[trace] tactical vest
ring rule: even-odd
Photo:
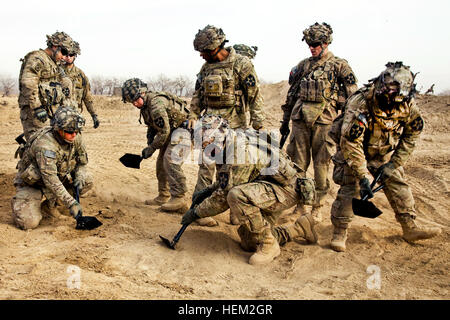
[[[181,126],[183,122],[187,119],[187,115],[188,115],[190,111],[187,107],[187,101],[181,98],[174,94],[168,92],[161,91],[157,92],[151,92],[150,94],[151,96],[150,101],[157,97],[163,97],[167,99],[169,103],[166,107],[166,109],[169,119],[170,126],[172,130],[173,130]],[[152,123],[148,122],[144,117],[144,121],[146,125],[152,125]],[[143,110],[141,110],[141,118]]]

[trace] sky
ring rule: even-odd
[[[450,89],[450,59],[448,55],[450,43],[450,0],[409,1],[397,0],[316,0],[302,1],[265,0],[183,1],[174,0],[120,1],[55,1],[42,0],[38,1],[9,1],[3,3],[0,22],[0,42],[2,46],[0,57],[0,75],[18,77],[20,66],[19,60],[30,51],[46,47],[46,36],[58,31],[64,31],[81,44],[81,54],[75,62],[89,77],[98,76],[124,78],[138,77],[144,79],[164,74],[169,77],[184,75],[195,81],[198,72],[204,61],[193,48],[193,41],[196,33],[208,24],[223,28],[230,45],[241,43],[258,47],[257,55],[253,61],[258,77],[265,82],[276,82],[287,80],[291,68],[310,55],[307,45],[301,41],[303,30],[316,22],[327,22],[333,29],[333,41],[328,48],[337,56],[346,59],[356,75],[359,87],[383,71],[387,62],[403,61],[414,73],[419,72],[416,78],[417,88],[423,92],[435,83],[435,94]]]

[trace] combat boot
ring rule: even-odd
[[[186,201],[184,196],[178,197],[174,197],[172,196],[169,201],[161,205],[161,209],[165,211],[178,211],[183,213],[187,211],[189,209]]]
[[[41,211],[44,217],[63,219],[68,218],[68,216],[63,215],[58,209],[56,205],[52,205],[46,198],[41,204]]]
[[[322,214],[321,210],[323,206],[321,205],[315,205],[312,207],[311,214],[312,218],[313,218],[315,223],[317,224],[321,222],[322,220]]]
[[[169,195],[161,194],[161,192],[158,196],[153,199],[147,200],[145,202],[146,205],[161,205],[169,201],[170,197]]]
[[[269,263],[280,254],[280,248],[278,242],[272,234],[269,227],[262,232],[264,237],[260,243],[258,243],[256,252],[251,256],[249,260],[249,264],[254,265],[261,265]]]
[[[437,227],[431,227],[419,226],[415,223],[414,219],[411,215],[407,214],[402,214],[398,219],[401,225],[403,232],[403,239],[408,242],[412,242],[420,240],[428,239],[436,236],[441,233],[441,229]]]
[[[347,228],[343,228],[334,226],[333,235],[330,246],[335,251],[340,252],[344,252],[346,249],[347,232]]]
[[[199,225],[202,226],[213,227],[218,225],[218,222],[214,219],[211,217],[206,217],[204,218],[200,218],[194,221]]]

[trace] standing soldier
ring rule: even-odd
[[[80,132],[84,124],[84,120],[80,114],[70,107],[58,107],[50,123],[52,127],[45,127],[38,130],[27,140],[23,156],[18,164],[18,172],[14,181],[16,193],[11,202],[14,222],[24,230],[36,228],[42,219],[42,212],[51,216],[58,216],[57,205],[61,204],[70,210],[71,215],[77,220],[81,215],[82,209],[80,203],[71,195],[73,187],[78,187],[82,195],[91,189],[93,185],[92,175],[87,170],[88,156]],[[41,203],[44,194],[46,200]]]
[[[286,151],[293,161],[306,173],[312,157],[314,169],[314,176],[316,184],[317,198],[312,209],[313,216],[320,220],[321,215],[320,210],[330,187],[328,177],[329,165],[333,152],[334,144],[328,136],[331,125],[341,107],[341,103],[348,97],[357,90],[355,75],[346,60],[334,56],[328,47],[332,40],[332,28],[326,23],[321,24],[316,23],[303,31],[303,40],[305,40],[310,50],[312,57],[303,60],[291,71],[290,80],[291,85],[288,92],[286,103],[282,106],[283,112],[283,119],[280,131],[281,135],[289,134],[289,122],[292,118],[292,131],[289,144]],[[299,206],[295,210],[304,213],[304,206]]]
[[[414,76],[408,67],[401,62],[387,63],[385,71],[363,88],[349,98],[345,106],[345,113],[335,120],[330,136],[338,143],[337,153],[332,157],[335,164],[333,180],[341,186],[331,209],[331,219],[334,229],[331,248],[336,251],[346,251],[347,230],[353,217],[352,206],[352,198],[360,194],[363,199],[366,195],[370,200],[373,196],[369,180],[370,175],[381,176],[381,181],[384,186],[384,192],[395,213],[396,220],[400,223],[403,230],[403,238],[407,241],[414,241],[431,238],[440,233],[440,228],[429,228],[417,226],[414,220],[416,216],[413,196],[411,190],[404,179],[404,165],[413,151],[416,143],[423,128],[424,123],[414,99],[415,88]]]
[[[68,55],[72,45],[72,40],[70,36],[63,32],[57,32],[49,36],[47,34],[47,48],[30,52],[23,58],[19,78],[19,96],[18,101],[20,109],[20,117],[24,131],[25,139],[29,139],[31,135],[39,129],[45,126],[48,118],[52,116],[53,108],[63,104],[70,104],[70,90],[71,84],[69,78],[65,76],[58,64],[64,57]]]
[[[185,211],[189,208],[186,203],[185,196],[187,191],[186,178],[181,167],[184,156],[179,154],[174,153],[179,149],[175,147],[180,143],[186,144],[190,151],[191,140],[184,141],[184,139],[173,139],[172,134],[176,129],[187,123],[187,118],[189,111],[186,107],[187,102],[173,94],[165,92],[153,92],[149,91],[146,84],[137,78],[126,80],[122,87],[122,97],[124,102],[132,103],[136,108],[140,109],[140,114],[148,128],[147,131],[147,146],[142,151],[142,158],[146,159],[152,156],[155,151],[159,149],[159,153],[156,163],[156,172],[158,183],[158,195],[155,199],[148,200],[144,203],[151,205],[160,205],[163,210],[168,211]]]
[[[300,178],[295,166],[279,148],[278,144],[272,145],[260,135],[258,131],[250,129],[246,132],[230,130],[227,121],[219,116],[206,114],[201,119],[202,148],[214,146],[216,150],[214,158],[222,163],[218,168],[218,178],[216,182],[200,192],[206,196],[199,196],[205,199],[188,210],[183,217],[181,223],[188,224],[200,218],[210,217],[224,212],[229,209],[238,220],[239,227],[238,231],[241,241],[241,247],[246,251],[254,252],[248,262],[253,265],[267,264],[280,254],[279,242],[284,243],[295,237],[301,237],[312,243],[317,243],[317,235],[314,229],[313,219],[309,214],[301,216],[296,222],[295,226],[289,228],[278,228],[272,231],[274,224],[283,211],[292,207],[299,202],[307,202],[314,199],[315,188],[312,180]],[[243,162],[237,159],[246,159]]]
[[[244,44],[236,44],[232,46],[235,49],[236,53],[241,55],[246,56],[250,59],[253,59],[256,55],[258,48],[257,46],[251,46],[251,47]]]
[[[64,57],[65,64],[64,65],[64,69],[67,76],[71,79],[73,87],[72,94],[72,99],[74,99],[79,112],[81,113],[83,110],[83,102],[86,107],[93,120],[93,127],[98,128],[100,124],[98,117],[93,106],[93,98],[91,94],[90,83],[88,78],[81,69],[74,65],[74,62],[77,56],[81,54],[79,43],[73,40],[72,46],[68,55]]]
[[[219,115],[228,121],[230,128],[234,129],[238,128],[247,129],[250,121],[253,128],[257,130],[262,129],[264,119],[263,110],[263,100],[259,86],[259,81],[252,63],[248,57],[236,54],[234,48],[224,46],[227,41],[222,29],[209,25],[198,31],[193,42],[195,50],[200,52],[200,56],[206,61],[197,76],[195,91],[191,103],[191,112],[189,116],[189,128],[193,128],[195,122],[202,112]],[[199,168],[198,179],[194,191],[199,191],[210,185],[213,181],[215,173],[215,164],[205,164],[202,158]],[[230,218],[232,223],[237,223],[237,219]]]

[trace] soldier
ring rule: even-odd
[[[286,151],[293,161],[306,173],[312,157],[314,169],[314,178],[316,183],[317,199],[312,208],[312,212],[316,219],[321,220],[320,209],[323,205],[324,199],[329,190],[328,170],[334,147],[334,143],[327,135],[333,121],[342,102],[357,89],[355,75],[346,60],[334,56],[328,47],[332,40],[332,28],[326,23],[321,24],[316,23],[303,31],[303,40],[305,40],[311,52],[311,57],[303,60],[291,70],[290,81],[290,86],[285,104],[282,106],[283,112],[283,119],[280,131],[281,135],[289,134],[289,123],[292,119],[292,131]],[[300,206],[296,208],[297,212],[304,213],[304,207]]]
[[[20,109],[20,116],[26,140],[35,132],[46,125],[47,119],[52,116],[53,108],[63,104],[70,104],[70,87],[72,86],[69,78],[67,78],[57,64],[66,56],[67,56],[72,45],[72,40],[70,36],[63,32],[57,32],[49,36],[47,34],[47,48],[30,52],[23,58],[19,78],[19,96],[18,101]]]
[[[18,162],[18,172],[14,181],[16,193],[11,202],[14,222],[21,228],[25,230],[36,228],[42,219],[42,213],[55,217],[60,216],[57,211],[57,205],[61,204],[70,209],[70,214],[76,219],[81,218],[82,207],[71,194],[73,186],[80,188],[80,194],[84,194],[92,188],[93,184],[92,176],[87,170],[88,156],[80,133],[85,122],[81,115],[72,108],[63,106],[58,108],[50,122],[51,126],[42,128],[37,131],[28,139],[22,159]],[[43,195],[47,198],[41,203]]]
[[[93,120],[93,127],[98,129],[100,122],[93,106],[93,98],[91,94],[90,84],[89,80],[83,71],[74,64],[75,59],[81,54],[79,43],[73,40],[72,46],[68,55],[64,57],[65,64],[64,65],[64,70],[67,76],[71,79],[73,87],[72,94],[72,99],[74,99],[79,112],[83,112],[83,102],[86,107]]]
[[[251,46],[251,47],[244,44],[236,44],[232,46],[235,49],[236,53],[241,55],[246,56],[250,59],[253,59],[256,55],[258,48],[257,46]]]
[[[299,175],[293,164],[279,148],[276,143],[274,148],[260,132],[250,129],[245,132],[239,130],[235,131],[230,129],[227,121],[219,116],[206,114],[201,119],[202,141],[202,148],[216,148],[214,159],[219,165],[217,182],[198,192],[210,195],[198,204],[195,200],[199,193],[194,193],[193,201],[196,205],[187,211],[183,217],[181,223],[188,224],[199,218],[210,217],[230,209],[239,222],[238,233],[241,239],[241,246],[244,250],[254,252],[248,262],[253,265],[265,264],[270,262],[281,253],[278,242],[285,242],[293,237],[301,237],[313,243],[317,242],[317,235],[314,230],[313,218],[308,214],[300,217],[295,227],[288,230],[278,230],[272,234],[271,228],[283,210],[290,208],[300,202],[311,201],[314,197],[314,182],[310,179],[302,179],[298,181]],[[295,185],[300,185],[297,189],[302,191],[296,191]]]
[[[330,135],[338,144],[337,153],[332,157],[335,164],[333,175],[333,180],[341,186],[331,209],[331,221],[334,227],[331,248],[336,251],[346,251],[347,230],[353,217],[352,206],[352,198],[360,194],[362,199],[365,195],[370,199],[373,195],[369,181],[370,175],[377,176],[381,173],[381,180],[384,186],[384,192],[403,230],[403,238],[407,241],[414,241],[431,238],[440,233],[440,228],[429,228],[417,226],[414,220],[416,216],[413,196],[409,187],[404,179],[404,165],[413,151],[416,143],[423,128],[424,123],[414,99],[415,88],[414,77],[408,66],[404,66],[402,62],[387,63],[386,70],[349,98],[345,107],[345,113],[336,120]]]
[[[155,151],[159,149],[159,153],[156,163],[156,172],[158,183],[158,196],[145,202],[147,205],[160,205],[163,210],[168,211],[186,211],[188,208],[186,204],[185,197],[187,190],[186,179],[181,167],[183,155],[174,154],[176,147],[179,143],[186,144],[190,151],[191,140],[189,136],[187,139],[170,139],[175,129],[187,124],[187,118],[189,111],[186,107],[187,102],[172,94],[165,92],[153,92],[149,91],[146,84],[139,79],[134,78],[125,81],[122,87],[122,97],[124,102],[132,103],[136,108],[140,109],[140,114],[148,128],[147,131],[147,146],[142,151],[142,158],[146,159],[152,156]]]
[[[231,129],[239,128],[247,129],[249,125],[249,115],[251,124],[254,129],[262,129],[264,120],[263,109],[263,99],[259,87],[259,81],[252,63],[248,57],[237,55],[233,47],[225,47],[226,37],[222,29],[209,25],[197,32],[194,41],[194,48],[206,62],[202,67],[197,77],[196,90],[191,101],[191,112],[189,116],[189,128],[193,128],[195,120],[200,116],[201,112],[219,115],[228,120]],[[207,165],[201,160],[195,192],[203,189],[212,183],[215,172],[215,165]],[[236,218],[233,223],[237,223]]]

